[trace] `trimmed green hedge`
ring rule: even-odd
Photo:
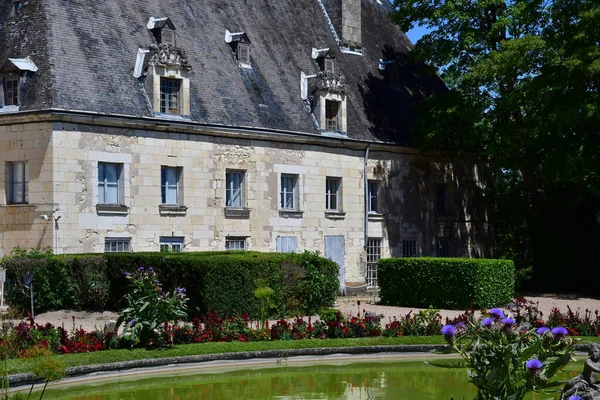
[[[486,308],[506,305],[514,296],[515,270],[513,262],[509,260],[487,259],[441,258],[424,258],[392,258],[380,260],[377,266],[381,300],[382,304],[399,306],[418,307],[428,307],[452,309],[463,309],[469,306],[477,308]]]
[[[230,315],[238,312],[256,316],[259,304],[253,293],[260,282],[274,289],[272,316],[312,315],[333,304],[339,288],[337,264],[314,253],[306,252],[302,254],[283,253],[229,252],[161,253],[116,253],[77,255],[37,255],[33,257],[5,257],[2,262],[13,287],[12,304],[29,310],[29,297],[27,291],[22,290],[23,275],[28,271],[34,270],[34,294],[36,313],[57,309],[90,309],[117,310],[122,306],[120,302],[129,287],[123,272],[135,270],[141,266],[154,268],[165,290],[171,290],[176,287],[185,287],[189,298],[188,309],[190,315],[197,315],[214,309],[221,315]]]

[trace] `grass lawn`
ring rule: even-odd
[[[376,337],[370,338],[306,340],[285,341],[237,342],[204,343],[198,344],[177,345],[171,348],[141,349],[108,350],[91,353],[68,354],[57,356],[69,367],[100,364],[137,360],[187,356],[226,353],[313,348],[395,345],[446,344],[442,335],[436,336],[411,336],[392,338]],[[9,374],[23,373],[31,371],[33,361],[29,359],[9,359],[6,364]],[[578,343],[588,343],[593,342],[600,343],[600,337],[585,337]]]

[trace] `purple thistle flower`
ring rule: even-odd
[[[141,266],[137,269],[140,271],[144,271],[144,267]]]
[[[149,267],[149,271],[152,272],[153,271],[153,267]]]
[[[553,333],[556,337],[560,337],[568,335],[568,330],[563,327],[556,327],[552,329],[552,335]]]
[[[515,325],[516,323],[517,322],[513,319],[508,317],[506,318],[504,318],[500,321],[506,325]]]
[[[539,335],[543,335],[545,333],[550,331],[550,328],[544,326],[537,329],[536,332]]]
[[[536,374],[541,368],[542,367],[542,363],[540,360],[536,359],[531,359],[526,362],[526,367],[532,374]]]
[[[583,399],[579,396],[575,395],[571,396],[570,396],[568,400],[581,400]]]
[[[135,319],[131,319],[129,322],[130,325],[133,325],[135,323]]]
[[[450,339],[453,338],[456,332],[456,327],[453,325],[449,324],[442,327],[441,332],[446,338],[446,339]]]
[[[483,326],[488,327],[488,328],[491,327],[494,321],[493,318],[486,318],[481,322]]]
[[[466,329],[466,327],[465,323],[461,321],[456,324],[456,328],[459,329]]]
[[[498,320],[504,318],[505,316],[504,312],[500,309],[498,308],[494,308],[488,311],[489,315],[495,319],[496,320]]]

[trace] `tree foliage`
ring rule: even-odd
[[[494,196],[496,210],[504,227],[502,240],[510,241],[512,248],[506,251],[516,258],[527,258],[531,256],[522,250],[532,239],[535,222],[545,217],[541,214],[549,195],[561,190],[570,192],[569,201],[586,201],[600,196],[600,5],[593,0],[395,0],[391,18],[405,31],[419,25],[430,31],[416,44],[413,55],[436,68],[449,90],[433,96],[420,105],[416,127],[418,144],[426,150],[443,150],[458,154],[476,151],[490,168],[492,175],[490,188]]]

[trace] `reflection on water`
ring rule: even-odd
[[[476,394],[475,388],[469,384],[466,372],[457,360],[435,360],[431,365],[422,361],[388,361],[370,362],[339,362],[317,363],[307,366],[247,366],[235,370],[220,368],[208,370],[180,372],[170,375],[163,374],[108,381],[99,381],[92,384],[51,388],[44,395],[45,399],[119,400],[166,399],[200,399],[204,400],[241,399],[343,399],[403,399],[414,400],[473,399]],[[581,364],[569,367],[572,371],[563,374],[560,379],[567,379],[581,368]],[[558,397],[546,394],[530,397],[537,400]]]

